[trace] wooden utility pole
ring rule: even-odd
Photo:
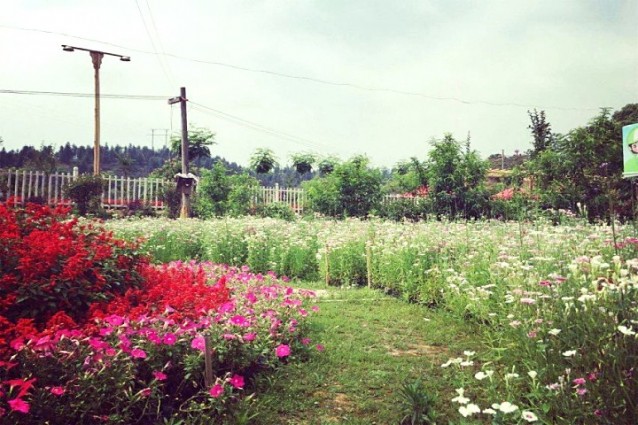
[[[94,132],[94,169],[93,174],[97,176],[101,174],[100,153],[100,88],[99,71],[104,53],[95,51],[90,52],[94,69],[94,88],[95,94],[94,121],[95,125]]]
[[[181,143],[181,178],[186,178],[189,173],[188,160],[188,138],[187,115],[186,103],[187,101],[185,87],[180,87],[180,96],[169,99],[167,103],[171,104],[180,103],[181,109],[182,132]],[[181,201],[180,218],[188,218],[190,211],[190,191],[185,189],[184,186],[180,186],[182,191],[181,196]]]

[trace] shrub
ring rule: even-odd
[[[257,208],[257,215],[266,218],[277,218],[282,219],[288,221],[294,221],[296,217],[294,212],[288,204],[280,202],[277,202],[264,205],[259,205]]]
[[[399,221],[406,219],[412,221],[419,221],[427,219],[427,215],[429,206],[427,199],[397,199],[381,204],[377,210],[378,217]]]
[[[24,208],[12,208],[0,203],[0,315],[16,324],[20,319],[31,320],[34,326],[41,327],[59,311],[66,313],[75,321],[82,319],[92,302],[106,300],[141,284],[140,268],[147,261],[135,253],[136,245],[116,239],[110,234],[92,225],[79,225],[78,220],[68,217],[68,209],[29,204]]]
[[[66,196],[72,200],[75,204],[79,214],[84,217],[88,213],[96,214],[100,212],[101,206],[101,195],[102,195],[105,183],[103,179],[99,176],[80,176],[68,184],[64,190]]]
[[[162,195],[163,200],[166,206],[165,211],[169,218],[176,218],[179,216],[181,207],[181,192],[177,188],[176,183],[165,185]]]

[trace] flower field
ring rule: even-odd
[[[545,222],[436,222],[399,224],[377,221],[284,221],[245,218],[207,221],[179,221],[145,220],[112,222],[107,225],[118,235],[127,239],[146,237],[141,249],[160,262],[190,258],[234,265],[246,265],[256,272],[270,271],[301,279],[319,280],[330,285],[367,285],[430,309],[450,313],[479,328],[480,350],[460,350],[440,365],[451,382],[449,393],[439,394],[437,403],[453,406],[457,417],[443,419],[458,423],[523,423],[570,424],[577,423],[638,424],[638,379],[635,368],[638,361],[637,231],[630,225],[612,227],[575,221],[558,226]]]
[[[241,410],[254,377],[289,362],[302,359],[324,348],[305,337],[306,319],[319,308],[306,304],[314,296],[313,291],[294,289],[273,274],[254,274],[247,269],[194,261],[150,265],[134,242],[119,240],[93,223],[79,223],[64,210],[32,205],[23,210],[0,207],[0,424],[92,424],[96,423],[131,424],[233,422]]]

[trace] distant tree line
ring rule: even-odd
[[[450,133],[431,141],[424,160],[414,157],[400,162],[390,170],[372,167],[365,156],[356,156],[347,160],[302,153],[291,155],[291,166],[282,167],[270,149],[257,149],[246,168],[210,154],[215,135],[209,129],[196,128],[189,132],[189,154],[193,173],[202,177],[196,208],[202,216],[213,216],[227,213],[240,214],[246,194],[256,185],[289,187],[302,186],[306,191],[309,211],[333,217],[365,217],[371,214],[396,219],[450,218],[521,218],[533,212],[558,216],[562,214],[577,214],[590,220],[609,220],[612,216],[629,219],[635,216],[636,202],[632,180],[622,178],[623,166],[622,126],[638,122],[638,104],[629,104],[614,112],[605,108],[588,123],[565,134],[554,133],[545,111],[528,111],[533,149],[507,157],[497,153],[484,160],[471,148],[469,134],[466,140],[457,140]],[[181,141],[173,138],[170,149],[153,150],[146,147],[102,147],[102,168],[104,172],[134,177],[151,175],[170,179],[181,170],[180,159]],[[68,143],[55,151],[51,146],[25,147],[18,151],[0,150],[0,168],[14,167],[51,171],[77,166],[83,174],[92,170],[93,153],[91,147],[79,147]],[[497,184],[487,184],[487,173],[490,168],[511,169],[509,178]],[[382,202],[384,194],[402,194],[397,202]]]

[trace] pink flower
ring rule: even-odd
[[[151,395],[152,391],[150,388],[144,388],[139,392],[142,397],[149,397]]]
[[[23,413],[28,413],[30,408],[29,404],[23,400],[19,398],[14,398],[16,399],[9,400],[8,403],[12,411],[15,411]]]
[[[209,390],[209,393],[213,398],[217,398],[221,396],[223,394],[224,390],[221,384],[216,384]]]
[[[60,396],[64,394],[65,393],[65,389],[62,387],[58,386],[50,388],[50,391],[53,395]]]
[[[162,381],[167,379],[167,375],[164,373],[160,371],[153,371],[154,378],[159,381]]]
[[[585,378],[577,378],[572,381],[575,385],[585,385],[586,383],[586,382]]]
[[[301,342],[302,342],[303,345],[308,345],[311,341],[311,339],[309,338],[303,338]]]
[[[316,348],[319,352],[323,352],[325,349],[325,348],[322,344],[318,344],[317,343]]]
[[[196,336],[191,342],[191,348],[203,351],[205,350],[205,342],[204,337],[200,336]]]
[[[532,298],[521,298],[520,301],[523,304],[531,305],[536,303],[536,300]]]
[[[577,391],[576,391],[578,395],[582,396],[587,393],[587,389],[583,388],[578,388]]]
[[[167,345],[174,345],[177,339],[178,338],[174,335],[176,334],[168,333],[164,335],[163,339],[163,343]]]
[[[289,356],[291,352],[289,345],[281,344],[280,345],[276,347],[276,355],[281,358],[284,357]]]
[[[144,359],[148,356],[144,350],[137,348],[136,348],[131,351],[131,357]]]
[[[311,309],[314,312],[318,312],[320,310],[319,306],[312,306]]]
[[[251,341],[255,340],[256,336],[256,334],[255,332],[251,332],[251,333],[246,334],[243,336],[243,340],[246,341]]]
[[[226,333],[221,336],[226,340],[232,340],[236,339],[236,336],[233,334]]]
[[[118,326],[123,324],[124,322],[124,318],[120,316],[116,315],[112,315],[108,317],[104,320],[112,326]]]
[[[244,316],[240,315],[236,315],[232,317],[231,316],[230,322],[231,324],[242,327],[246,327],[250,326],[250,322]]]
[[[229,379],[229,383],[235,388],[239,389],[243,389],[245,383],[244,380],[243,376],[235,374]]]

